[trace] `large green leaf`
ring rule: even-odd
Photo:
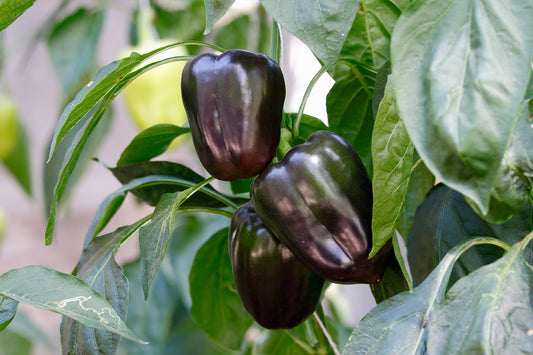
[[[141,342],[124,323],[108,301],[86,283],[77,277],[40,266],[31,265],[17,269],[13,269],[0,276],[0,294],[35,307],[55,312],[74,319],[86,326],[100,329],[114,333],[137,342]]]
[[[517,0],[506,2],[505,6],[494,0],[468,0],[460,1],[416,0],[401,16],[394,29],[391,45],[391,54],[393,66],[392,77],[397,97],[399,112],[416,149],[428,167],[438,179],[467,196],[477,205],[482,214],[486,214],[489,208],[489,198],[514,126],[519,108],[528,84],[531,60],[533,53],[533,27],[530,22],[533,17],[533,2]]]
[[[246,332],[254,321],[245,310],[233,283],[233,278],[228,248],[228,228],[216,232],[199,250],[194,260],[189,278],[192,303],[191,314],[198,324],[209,337],[224,347],[231,349],[239,349],[243,341]]]
[[[348,65],[350,69],[338,78],[328,94],[326,100],[328,119],[328,123],[331,130],[345,138],[354,148],[363,161],[370,175],[372,172],[371,143],[372,130],[374,123],[374,118],[372,108],[372,103],[376,73],[365,68],[351,61]]]
[[[111,233],[91,240],[84,250],[76,267],[77,277],[84,281],[107,300],[124,322],[126,318],[128,301],[128,281],[125,277],[121,267],[116,263],[114,255],[123,241],[134,233],[144,221],[141,221],[130,226],[122,227]],[[102,330],[86,327],[71,318],[63,317],[61,324],[61,334],[63,353],[86,353],[115,354],[121,339],[119,335],[113,334]]]
[[[234,2],[236,0],[205,0],[206,22],[206,27],[204,33],[205,34],[209,33],[216,22],[227,12]]]
[[[351,29],[348,34],[340,55],[341,58],[345,57],[352,58],[370,67],[379,68],[390,59],[390,41],[393,28],[397,20],[405,8],[410,4],[412,0],[361,0],[361,5]]]
[[[346,37],[351,27],[359,7],[359,1],[343,0],[332,1],[326,0],[301,0],[289,1],[261,0],[261,2],[268,12],[280,25],[305,43],[322,63],[327,64],[335,62],[338,58]]]
[[[530,206],[504,224],[490,224],[477,215],[469,206],[462,195],[440,183],[430,193],[425,201],[421,204],[416,213],[412,229],[407,242],[409,262],[415,284],[419,284],[436,266],[448,251],[457,245],[473,237],[480,236],[496,237],[510,244],[515,243],[528,234],[531,229],[531,210]],[[492,247],[480,246],[465,253],[457,263],[452,274],[452,280],[462,277],[480,267],[496,260],[501,254],[498,249]],[[528,252],[526,257],[533,262],[533,254]]]
[[[91,68],[93,64],[101,31],[103,26],[104,14],[103,10],[91,10],[84,8],[79,8],[63,19],[53,27],[48,38],[48,48],[50,55],[52,65],[59,79],[64,95],[68,96],[73,90],[75,86],[80,80]]]
[[[530,289],[533,278],[533,268],[523,259],[523,249],[532,238],[532,233],[528,238],[514,246],[506,255],[497,261],[461,279],[447,292],[448,281],[454,264],[458,257],[471,246],[482,243],[492,243],[497,242],[486,237],[469,241],[453,249],[444,257],[439,265],[422,284],[410,292],[404,292],[381,303],[367,314],[355,328],[344,350],[343,354],[416,353],[443,354],[458,353],[487,353],[506,354],[529,353],[533,352],[533,340],[529,334],[533,328],[533,300],[530,296]]]
[[[396,111],[395,95],[391,85],[387,85],[384,98],[381,102],[376,118],[375,126],[372,135],[372,159],[374,166],[372,181],[373,198],[372,219],[372,230],[373,246],[371,256],[376,254],[387,241],[391,239],[400,221],[403,208],[405,204],[411,170],[413,163],[414,149],[406,130]]]
[[[20,16],[29,8],[34,4],[35,0],[3,0],[0,4],[0,31],[4,30],[7,27],[12,23]]]

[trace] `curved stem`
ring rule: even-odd
[[[331,65],[326,65],[321,68],[314,76],[308,85],[305,92],[301,102],[299,108],[297,115],[292,128],[294,137],[299,137],[299,128],[302,118],[304,109],[311,92],[314,87],[316,83],[320,78],[332,65]],[[332,63],[335,64],[336,62]]]
[[[315,353],[314,352],[313,348],[306,343],[304,341],[294,334],[293,335],[293,331],[289,330],[285,330],[286,332],[297,345],[301,347],[304,352],[311,355]]]
[[[327,329],[322,321],[316,312],[314,312],[313,315],[322,332],[326,338],[332,350],[335,355],[340,355],[340,352],[338,348],[336,343],[333,340]]]
[[[272,59],[279,64],[281,59],[281,33],[280,35],[281,29],[278,24],[273,18],[272,22],[271,37],[271,47],[270,51]]]
[[[221,215],[230,218],[232,218],[233,214],[231,212],[224,210],[214,208],[204,207],[183,207],[177,212],[180,213],[208,213]]]

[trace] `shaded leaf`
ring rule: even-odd
[[[336,79],[335,83],[329,92],[326,99],[328,122],[330,129],[344,138],[352,145],[363,161],[370,175],[372,175],[371,140],[374,119],[372,109],[372,101],[373,97],[376,73],[357,65],[357,63],[349,62],[350,71],[346,72]]]
[[[214,234],[198,251],[194,260],[189,278],[192,303],[191,314],[203,331],[212,339],[224,347],[231,349],[239,349],[247,330],[254,321],[245,310],[233,283],[233,278],[228,249],[228,232],[227,228]]]
[[[491,224],[485,221],[475,213],[467,203],[462,195],[440,183],[429,193],[428,197],[418,208],[410,235],[407,242],[409,262],[415,285],[419,284],[436,266],[448,251],[457,245],[477,236],[486,236],[498,238],[510,244],[515,243],[528,234],[531,229],[531,216],[532,211],[530,206],[504,224],[498,225]],[[482,266],[491,263],[501,256],[501,251],[495,248],[487,246],[480,246],[465,253],[456,264],[452,274],[452,282]],[[529,253],[525,256],[533,262],[533,254]]]
[[[0,294],[35,307],[55,312],[74,319],[87,326],[108,331],[138,342],[143,342],[133,334],[120,318],[116,312],[108,302],[85,282],[74,276],[39,266],[31,266],[13,269],[0,276]]]
[[[118,166],[110,169],[117,179],[123,184],[129,184],[134,180],[142,178],[150,179],[149,176],[160,176],[159,181],[155,180],[153,184],[149,184],[145,187],[140,186],[131,192],[143,201],[153,206],[157,205],[162,195],[166,193],[171,193],[182,191],[185,187],[189,187],[204,180],[204,178],[187,167],[183,165],[175,163],[163,161],[149,161]],[[233,201],[239,204],[245,200],[241,198],[226,196],[210,188],[202,190],[188,199],[185,205],[190,206],[198,206],[219,207],[226,206]],[[160,178],[165,175],[166,182]]]
[[[354,22],[348,34],[341,52],[340,57],[345,57],[352,58],[370,67],[377,68],[381,67],[386,61],[390,60],[390,41],[393,28],[398,18],[411,2],[411,0],[361,0],[361,4]]]
[[[374,171],[372,179],[373,200],[372,217],[372,230],[373,246],[370,256],[375,255],[387,241],[391,239],[400,221],[406,198],[413,161],[414,149],[403,123],[397,113],[395,95],[390,84],[386,86],[384,98],[381,102],[372,134],[372,159],[374,166]]]
[[[533,13],[533,7],[530,2],[512,1],[502,8],[500,2],[492,0],[474,0],[447,2],[433,0],[425,1],[416,0],[401,16],[395,27],[391,44],[393,70],[392,77],[396,92],[399,111],[416,149],[428,167],[438,179],[465,195],[477,205],[482,214],[486,214],[489,208],[489,198],[498,173],[529,78],[523,74],[530,72],[530,64],[533,53],[533,28],[530,24]]]
[[[305,43],[322,63],[329,64],[338,59],[341,50],[347,34],[351,27],[358,9],[359,1],[341,0],[337,1],[319,0],[312,1],[308,0],[285,1],[267,0],[261,0],[261,2],[269,14],[284,28]]]
[[[405,278],[401,267],[394,253],[391,253],[387,261],[387,265],[382,279],[379,283],[371,284],[370,287],[376,303],[380,303],[385,300],[401,292],[410,290],[410,286]]]
[[[533,339],[528,338],[528,330],[533,329],[533,300],[528,296],[533,274],[533,268],[526,263],[522,257],[524,242],[518,244],[499,260],[494,263],[484,267],[458,281],[450,290],[446,292],[449,279],[454,263],[465,250],[480,243],[495,243],[489,238],[479,238],[462,244],[451,250],[426,280],[412,291],[399,294],[379,304],[364,317],[354,330],[344,350],[344,354],[381,353],[483,353],[487,352],[500,353],[527,353],[533,351]]]
[[[205,0],[206,23],[206,27],[204,33],[204,34],[208,34],[211,30],[214,25],[229,9],[235,0]]]
[[[85,73],[89,71],[94,61],[98,42],[103,25],[104,13],[102,10],[90,10],[86,8],[78,8],[73,12],[59,22],[55,24],[51,30],[47,43],[52,65],[59,79],[64,95],[69,95],[73,90]]]
[[[147,161],[163,153],[177,136],[191,132],[189,128],[184,128],[169,124],[158,124],[145,129],[136,136],[134,138],[122,153],[116,165],[126,165],[132,163]]]
[[[3,0],[0,4],[0,31],[4,30],[20,16],[29,8],[34,4],[35,0]]]

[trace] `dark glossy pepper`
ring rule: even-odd
[[[263,170],[274,157],[279,140],[283,106],[285,95],[285,85],[282,72],[278,64],[266,56],[242,50],[230,50],[218,56],[210,53],[199,55],[188,62],[183,71],[181,85],[183,102],[187,113],[194,145],[201,162],[208,172],[217,179],[228,180],[251,177]]]
[[[314,133],[302,144],[291,149],[281,162],[271,165],[256,178],[251,187],[252,202],[256,212],[270,230],[303,262],[316,273],[326,280],[341,283],[375,283],[380,281],[386,265],[386,259],[390,249],[390,243],[385,246],[375,257],[369,260],[368,256],[372,246],[371,224],[373,200],[371,182],[363,164],[356,152],[343,138],[331,132],[319,131]]]
[[[287,329],[295,327],[309,317],[315,310],[320,299],[324,280],[314,273],[299,260],[294,255],[289,249],[277,240],[255,213],[251,203],[247,203],[239,208],[234,214],[231,223],[229,233],[229,249],[235,284],[245,308],[261,326],[271,329]]]

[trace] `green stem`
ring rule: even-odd
[[[271,47],[270,54],[271,52],[271,57],[275,62],[280,63],[281,57],[281,37],[280,32],[281,30],[278,23],[274,20],[272,20],[271,39]]]
[[[314,352],[313,348],[306,343],[296,335],[294,334],[292,330],[285,330],[286,332],[297,345],[302,348],[302,350],[306,353],[311,355],[315,353]]]
[[[177,212],[180,213],[208,213],[221,215],[230,218],[232,218],[233,214],[232,212],[220,209],[205,207],[187,207],[183,208],[183,207]]]
[[[299,137],[299,128],[302,118],[305,107],[306,104],[311,92],[314,87],[316,83],[320,78],[332,65],[326,65],[321,68],[314,76],[308,85],[305,92],[303,97],[295,120],[292,128],[294,137]]]
[[[333,340],[326,327],[318,315],[317,312],[314,312],[313,315],[323,334],[326,338],[332,350],[335,355],[340,355],[340,352],[338,348],[336,343]]]

